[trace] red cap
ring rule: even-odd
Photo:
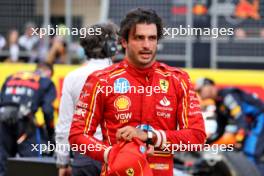
[[[125,141],[114,145],[109,154],[108,165],[108,172],[109,176],[153,176],[152,170],[150,169],[149,164],[146,158],[146,153],[147,151],[146,144],[136,138],[133,138],[132,142],[125,142]]]

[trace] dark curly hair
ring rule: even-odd
[[[101,34],[99,35],[88,35],[84,38],[80,40],[80,43],[84,50],[87,57],[90,58],[96,58],[94,59],[100,58],[104,58],[109,57],[106,52],[105,54],[104,47],[107,40],[117,40],[118,26],[111,22],[107,22],[109,23],[96,24],[90,27],[91,28],[93,28],[95,32],[96,30],[100,28],[101,30]]]
[[[151,24],[156,24],[157,28],[157,36],[158,40],[162,38],[163,33],[163,25],[161,17],[159,17],[155,11],[151,9],[149,9],[137,8],[127,13],[127,14],[123,20],[121,21],[119,34],[121,38],[126,40],[127,42],[130,30],[134,28],[136,24],[144,23]]]

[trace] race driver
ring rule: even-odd
[[[71,145],[85,145],[87,149],[85,154],[95,159],[105,163],[101,175],[107,175],[107,166],[108,158],[111,154],[111,147],[119,141],[124,140],[129,141],[136,137],[150,145],[155,146],[155,151],[153,155],[148,157],[148,161],[154,175],[173,176],[173,160],[171,152],[168,148],[173,144],[203,144],[206,138],[203,121],[198,100],[192,87],[187,73],[179,69],[171,67],[156,61],[155,57],[157,49],[158,40],[162,37],[162,21],[155,11],[142,9],[138,8],[129,12],[121,22],[120,29],[121,44],[125,53],[124,59],[119,63],[113,65],[103,70],[95,72],[88,77],[80,95],[79,102],[77,104],[71,127],[69,139]],[[103,141],[96,140],[93,136],[98,125],[102,127]],[[147,96],[146,90],[151,86],[153,90],[152,96]],[[134,168],[129,168],[130,172]]]

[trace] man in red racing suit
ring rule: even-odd
[[[183,71],[155,61],[154,57],[156,53],[156,44],[159,37],[156,27],[152,22],[145,22],[139,21],[130,32],[128,43],[122,45],[126,50],[126,55],[123,61],[100,71],[96,71],[88,77],[79,98],[73,118],[69,139],[72,146],[77,145],[79,150],[82,144],[86,146],[85,155],[89,156],[99,161],[107,163],[108,154],[111,153],[111,146],[115,144],[120,140],[125,140],[130,141],[133,137],[137,137],[143,141],[152,141],[155,148],[154,153],[148,157],[149,165],[152,170],[154,175],[173,176],[173,160],[171,144],[203,144],[205,140],[204,124],[198,100],[190,82],[188,74]],[[143,49],[139,49],[138,55],[135,58],[127,52],[129,45],[134,46],[133,50],[137,49],[140,41]],[[103,133],[103,141],[99,141],[93,137],[98,125],[100,125]],[[156,12],[137,9],[135,13],[147,14]],[[106,166],[100,175],[107,175]],[[140,67],[140,61],[142,65],[146,65],[146,67]],[[137,62],[132,59],[138,59]]]

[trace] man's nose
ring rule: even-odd
[[[146,38],[143,42],[143,47],[145,48],[149,48],[150,46],[150,41],[147,39]]]

